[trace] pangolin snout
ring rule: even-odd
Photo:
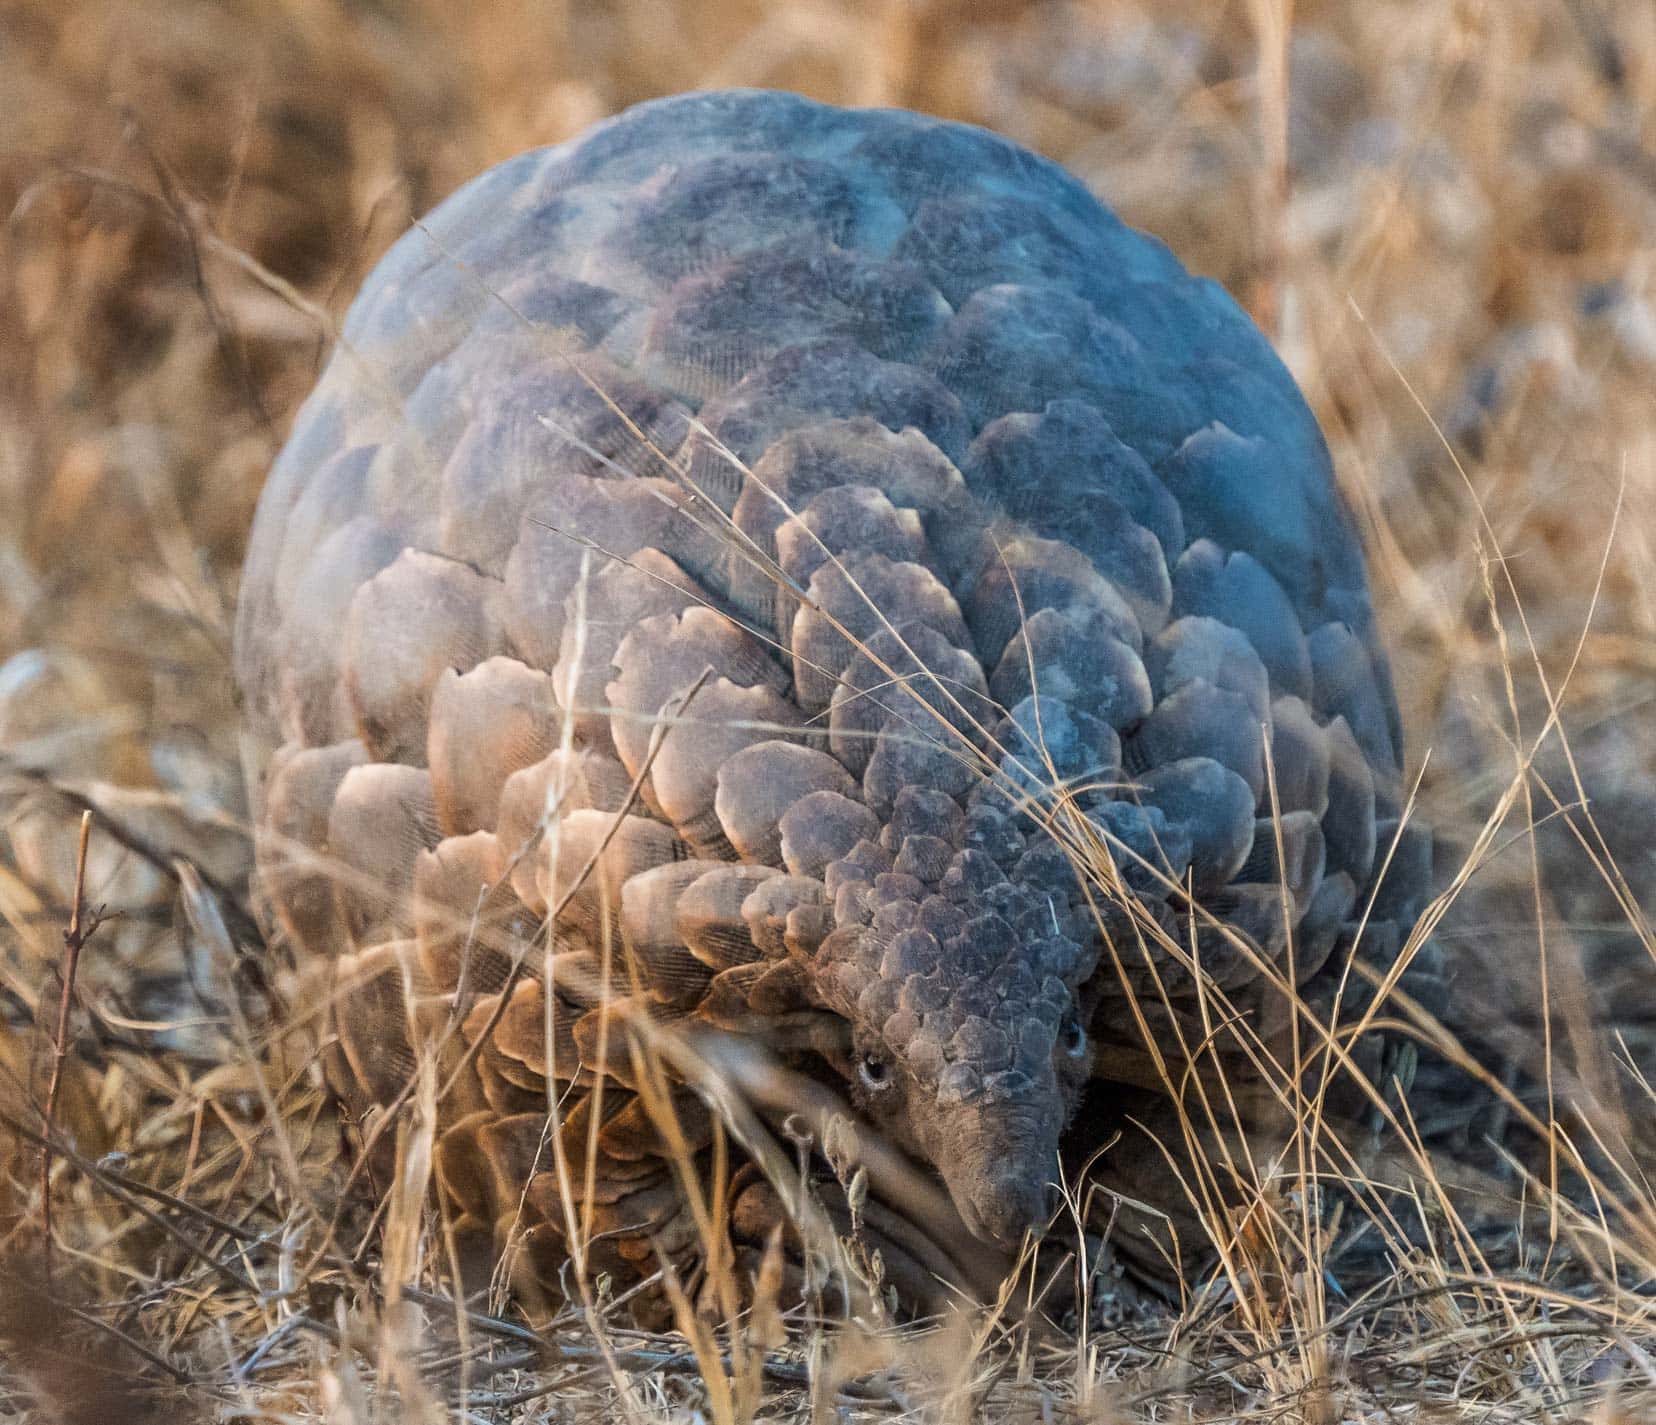
[[[1058,1187],[1049,1181],[1050,1171],[1030,1162],[1011,1161],[994,1165],[964,1191],[955,1188],[955,1200],[969,1229],[978,1239],[1016,1250],[1028,1232],[1040,1237],[1061,1204]]]
[[[1053,1181],[1058,1171],[1059,1136],[1064,1122],[1058,1084],[1049,1081],[1011,1099],[982,1096],[944,1106],[936,1117],[918,1124],[929,1159],[937,1164],[962,1223],[978,1240],[1016,1250],[1028,1233],[1042,1234],[1060,1203]]]

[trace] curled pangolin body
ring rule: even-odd
[[[462,1230],[491,1241],[518,1229],[552,1262],[578,1217],[610,1271],[647,1270],[691,1240],[661,1123],[638,1092],[628,1016],[746,1033],[841,1092],[940,1177],[968,1229],[1005,1244],[1038,1220],[1064,1130],[1103,1141],[1113,1101],[1141,1112],[1162,1081],[1127,1001],[1137,994],[1164,1061],[1203,1037],[1189,955],[1270,1038],[1269,984],[1292,981],[1326,1013],[1355,942],[1384,970],[1424,893],[1427,841],[1399,823],[1400,735],[1358,545],[1315,423],[1280,361],[1224,292],[1115,219],[1060,169],[988,133],[901,112],[838,110],[777,93],[714,93],[659,101],[483,174],[394,247],[369,281],[262,497],[238,615],[237,668],[257,738],[261,886],[274,928],[338,966],[337,1077],[363,1103],[393,1102],[432,1033],[465,1068],[445,1107],[438,1173]],[[1104,1165],[1137,1196],[1155,1199],[1156,1151],[1124,1145]],[[709,1110],[681,1091],[683,1143],[699,1153],[716,1134]],[[766,1198],[756,1190],[731,1209],[738,1236]],[[1358,1062],[1379,1077],[1384,1042],[1359,1044]],[[555,1095],[563,1174],[545,1137]],[[1077,876],[1078,847],[1106,873]]]

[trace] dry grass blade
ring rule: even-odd
[[[1649,248],[1656,41],[1640,9],[1590,3],[1415,7],[1341,0],[912,6],[614,4],[600,7],[274,5],[23,1],[1,20],[0,302],[17,320],[0,362],[0,857],[0,1412],[55,1419],[904,1420],[1629,1420],[1656,1410],[1652,869],[1656,459],[1647,406],[1656,340]],[[1176,1101],[1162,1185],[1191,1209],[1158,1225],[1171,1258],[1215,1261],[1173,1304],[1140,1309],[1110,1263],[1128,1222],[1155,1217],[1066,1164],[1067,1220],[1049,1235],[1084,1284],[1073,1338],[1034,1325],[1051,1280],[973,1255],[946,1195],[894,1145],[840,1129],[845,1105],[728,1040],[616,1020],[652,1131],[682,1143],[672,1092],[688,1083],[716,1108],[718,1173],[673,1163],[709,1271],[701,1281],[661,1265],[677,1330],[642,1332],[602,1273],[588,1152],[545,1140],[570,1201],[571,1305],[521,1320],[500,1274],[473,1295],[453,1217],[431,1207],[432,1123],[477,1047],[458,1002],[411,1073],[400,1113],[345,1121],[319,1084],[327,995],[275,1021],[265,991],[290,991],[241,896],[247,851],[227,629],[253,496],[361,276],[400,229],[470,173],[648,95],[742,81],[976,119],[1059,158],[1237,296],[1272,336],[1314,402],[1364,530],[1412,745],[1429,750],[1379,857],[1390,865],[1417,824],[1444,832],[1436,896],[1388,969],[1352,960],[1347,1015],[1296,994],[1297,943],[1273,963],[1193,902],[1175,929],[1134,914],[1108,951],[1148,1082]],[[1083,874],[1100,920],[1119,926],[1123,871],[1157,872],[1090,824],[1037,729],[1016,767],[961,688],[882,656],[880,699],[1039,822]],[[836,1226],[872,1201],[900,1205],[932,1276],[990,1306],[896,1332]],[[737,1265],[723,1177],[745,1153],[759,1161],[820,1266],[816,1306],[853,1304],[850,1328],[779,1308],[777,1242]],[[679,467],[665,469],[700,535],[826,618]],[[1427,1015],[1398,976],[1439,944],[1463,966],[1448,1017]],[[474,964],[505,950],[520,981],[544,967],[487,921],[482,901],[448,928]],[[1426,1067],[1406,1098],[1359,1071],[1377,1035],[1412,1038]],[[1371,1159],[1330,1114],[1354,1084],[1387,1146]],[[1257,975],[1258,1003],[1217,984],[1202,956],[1220,944]],[[804,1142],[833,1146],[845,1182],[807,1193]],[[397,893],[346,866],[324,868],[341,888],[382,910]],[[615,401],[642,463],[663,466],[649,427]],[[897,620],[824,548],[885,636]],[[1284,1130],[1267,1151],[1242,1128],[1259,1103]],[[698,720],[683,704],[648,720],[655,741]],[[638,986],[606,952],[598,996]],[[589,540],[590,574],[630,560]],[[545,1059],[566,1040],[547,996]],[[513,296],[484,292],[512,321],[534,325]],[[414,420],[383,380],[384,420]],[[548,1083],[548,1122],[569,1105]]]

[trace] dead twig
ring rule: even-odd
[[[64,934],[65,951],[58,1018],[52,1046],[52,1063],[43,1110],[45,1126],[40,1161],[41,1212],[44,1268],[48,1289],[53,1278],[52,1242],[53,1235],[51,1177],[56,1106],[68,1049],[69,1021],[81,952],[102,921],[103,907],[88,911],[85,904],[85,879],[93,812],[84,810],[81,817],[70,924]]]

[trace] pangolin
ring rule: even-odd
[[[841,109],[773,92],[709,92],[654,101],[483,173],[400,240],[368,279],[262,493],[235,631],[258,825],[258,883],[271,932],[334,972],[332,1078],[359,1107],[403,1101],[423,1042],[441,1045],[438,1179],[460,1235],[496,1250],[514,1232],[550,1279],[578,1223],[589,1265],[636,1278],[695,1245],[672,1155],[719,1163],[716,1114],[681,1086],[671,1132],[644,1086],[631,1025],[710,1026],[764,1045],[778,1071],[829,1089],[925,1173],[976,1240],[1009,1248],[1047,1219],[1061,1152],[1140,1121],[1205,1036],[1197,981],[1238,1006],[1262,1044],[1286,1031],[1265,988],[1293,983],[1324,1014],[1367,993],[1352,948],[1385,973],[1423,899],[1430,842],[1400,815],[1402,739],[1358,541],[1315,419],[1269,344],[1224,291],[1118,220],[1060,167],[988,132],[907,112]],[[1178,1195],[1157,1149],[1117,1145],[1102,1170],[1155,1207]],[[720,1197],[744,1240],[761,1241],[778,1189],[749,1179]],[[1371,1035],[1353,1054],[1375,1080],[1408,1075],[1395,1041]]]

